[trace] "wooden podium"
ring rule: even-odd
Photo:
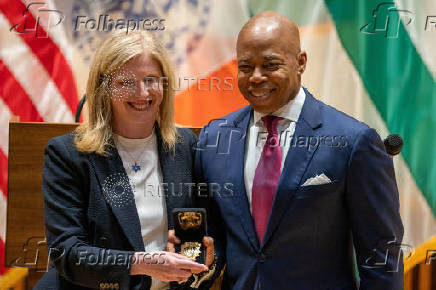
[[[49,140],[53,137],[72,132],[78,124],[52,123],[39,123],[11,122],[9,126],[9,149],[7,215],[5,263],[6,267],[21,267],[29,269],[29,276],[27,286],[31,289],[46,271],[48,263],[48,257],[46,248],[43,209],[43,197],[41,189],[42,169],[43,165],[44,149]]]

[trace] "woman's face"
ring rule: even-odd
[[[113,72],[110,77],[109,95],[110,93],[112,103],[114,128],[121,131],[126,127],[129,132],[136,127],[141,129],[145,125],[152,126],[156,119],[160,105],[163,99],[162,72],[161,67],[158,61],[154,59],[150,53],[144,53],[135,57]],[[122,135],[123,132],[117,132]]]

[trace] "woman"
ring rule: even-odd
[[[86,120],[73,133],[51,139],[46,148],[42,187],[44,195],[47,246],[54,266],[44,276],[34,289],[167,289],[169,281],[185,282],[193,273],[206,271],[207,267],[178,254],[164,251],[168,235],[168,228],[172,228],[172,222],[168,214],[174,207],[191,207],[189,187],[178,185],[192,182],[193,148],[196,136],[188,129],[176,129],[173,118],[173,103],[174,93],[163,80],[173,81],[173,73],[165,50],[149,32],[135,31],[127,35],[122,32],[113,33],[97,51],[91,67],[86,91],[88,111]],[[176,188],[177,192],[164,192],[163,188]]]

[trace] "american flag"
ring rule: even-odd
[[[6,223],[7,191],[8,159],[8,124],[11,119],[17,118],[21,121],[46,122],[73,122],[78,102],[78,95],[71,64],[71,51],[68,47],[68,41],[66,35],[61,26],[56,29],[50,29],[56,22],[61,21],[62,15],[55,7],[53,1],[37,2],[14,0],[0,0],[0,275],[5,272],[4,263],[4,247]],[[55,16],[59,18],[54,20]]]

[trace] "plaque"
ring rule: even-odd
[[[207,235],[206,210],[203,208],[177,208],[173,210],[173,215],[175,235],[180,239],[181,243],[175,246],[176,252],[194,260],[199,263],[205,264],[206,253],[203,243],[203,237]]]

